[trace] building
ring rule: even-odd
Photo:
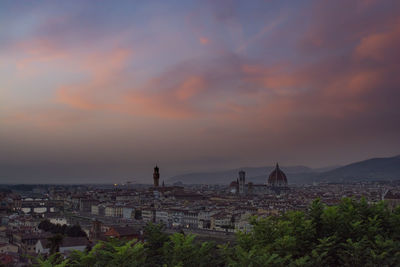
[[[400,206],[400,192],[396,192],[393,190],[388,190],[384,195],[383,197],[386,202],[387,202],[390,209],[392,210],[396,208],[398,206]]]
[[[14,233],[13,236],[13,243],[19,247],[21,252],[29,254],[35,251],[35,245],[39,239],[47,238],[49,236],[46,234],[41,235],[26,233]]]
[[[115,217],[122,218],[123,216],[123,211],[122,206],[114,205],[109,205],[105,207],[105,216],[111,217]]]
[[[196,211],[190,210],[192,211],[185,211],[183,215],[183,221],[184,227],[189,228],[198,228],[199,223],[198,218],[199,213]]]
[[[89,233],[89,237],[92,241],[93,240],[99,239],[103,237],[102,226],[102,225],[101,221],[97,220],[98,219],[92,221],[92,226]]]
[[[135,214],[135,211],[134,207],[128,206],[124,206],[122,209],[122,215],[123,213],[122,217],[125,219],[133,219]]]
[[[241,213],[239,217],[235,219],[234,225],[235,229],[235,232],[244,232],[248,233],[249,232],[253,229],[253,227],[250,222],[251,213]]]
[[[50,222],[54,224],[67,225],[68,225],[67,219],[63,217],[57,217],[53,218],[50,218]]]
[[[99,205],[95,204],[97,205],[92,205],[91,208],[91,214],[95,215],[99,215]]]
[[[277,162],[275,170],[270,173],[267,184],[272,187],[287,187],[288,184],[286,175],[285,174],[279,167],[278,163]]]
[[[232,220],[232,214],[222,211],[220,212],[215,214],[211,216],[210,225],[210,226],[212,230],[223,231],[228,231],[233,232],[234,230],[234,226]]]
[[[142,218],[143,222],[155,222],[155,220],[156,212],[154,208],[144,208],[146,209],[142,209]]]
[[[136,229],[130,226],[112,226],[104,235],[104,236],[114,238],[130,240],[137,238],[136,239],[140,237],[140,232]]]
[[[239,192],[239,182],[238,180],[236,181],[232,181],[230,185],[229,186],[229,192],[233,194],[238,194]]]
[[[6,243],[0,243],[0,253],[18,253],[18,246],[12,244]]]
[[[159,183],[160,175],[158,166],[156,165],[154,169],[153,177],[154,187],[158,187],[159,185]]]
[[[217,211],[205,210],[200,210],[198,216],[198,228],[201,229],[210,229],[211,225],[211,215],[212,215],[218,212]]]
[[[185,211],[181,209],[177,208],[174,208],[170,209],[168,214],[169,218],[170,225],[173,227],[177,227],[178,228],[183,226],[183,221],[184,213]]]
[[[170,225],[169,220],[168,212],[167,210],[157,209],[155,213],[155,222],[158,224],[163,224],[167,226],[169,226]]]
[[[241,195],[245,194],[245,186],[246,188],[245,179],[245,173],[242,169],[239,173],[238,185],[239,189],[239,194]]]
[[[92,205],[96,205],[100,202],[99,201],[92,199],[87,199],[81,198],[79,203],[79,207],[80,211],[85,212],[91,212],[91,209]]]
[[[66,253],[76,250],[83,252],[87,247],[89,243],[88,239],[85,237],[63,237],[62,241],[59,248],[59,252],[63,254]],[[36,242],[35,247],[35,252],[38,254],[45,254],[49,253],[49,245],[50,241],[47,239],[40,239]]]
[[[275,169],[271,172],[266,181],[266,184],[254,184],[250,182],[246,184],[246,175],[244,170],[239,171],[239,175],[238,179],[230,184],[229,189],[229,193],[234,193],[240,195],[256,195],[275,194],[279,194],[284,191],[288,190],[288,185],[287,178],[284,172],[280,169],[277,163]]]

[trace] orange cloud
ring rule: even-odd
[[[40,38],[32,38],[34,39],[30,39],[22,41],[21,42],[16,44],[16,48],[21,51],[25,51],[23,52],[33,57],[38,56],[39,58],[50,59],[51,59],[59,57],[63,57],[66,53],[61,49],[52,41],[48,39]]]
[[[349,78],[348,84],[347,88],[349,88],[349,92],[353,95],[358,95],[366,92],[367,90],[376,88],[382,80],[382,77],[379,71],[362,71],[364,72],[359,72]]]
[[[242,70],[246,76],[246,80],[268,89],[272,89],[276,93],[283,94],[287,94],[293,92],[291,89],[300,87],[304,84],[306,77],[303,77],[300,72],[293,73],[287,69],[289,69],[289,66],[278,65],[271,67],[265,67],[257,65],[242,65]]]
[[[200,37],[199,40],[202,45],[206,45],[210,43],[210,40],[208,38],[204,37]]]
[[[84,57],[80,64],[83,69],[85,69],[91,73],[92,81],[95,85],[98,82],[103,82],[107,80],[113,79],[114,75],[122,71],[126,66],[127,62],[132,59],[131,58],[134,52],[130,49],[116,48],[110,51],[106,52],[95,52],[91,53]]]
[[[164,82],[164,78],[156,78],[152,79],[144,86],[124,92],[118,86],[118,74],[124,64],[127,53],[115,51],[109,55],[115,59],[115,64],[110,64],[111,68],[96,67],[96,61],[93,62],[92,74],[90,80],[79,84],[59,87],[56,97],[56,101],[74,108],[82,110],[100,110],[137,115],[179,119],[194,116],[197,112],[193,106],[188,101],[204,90],[206,83],[202,76],[190,75],[177,82],[178,86],[165,88]],[[102,96],[102,95],[112,94],[112,99]],[[174,77],[169,77],[169,79],[177,79]]]
[[[359,44],[356,48],[355,52],[356,58],[361,59],[371,59],[381,61],[390,58],[390,54],[398,48],[400,44],[400,24],[394,24],[393,28],[389,31],[371,34],[363,38]]]
[[[193,97],[203,90],[205,85],[205,82],[203,78],[199,76],[191,76],[184,80],[180,87],[176,90],[176,94],[178,99],[183,101],[189,99]]]
[[[78,67],[83,70],[89,73],[89,79],[73,85],[66,85],[60,86],[56,93],[56,102],[68,105],[74,108],[86,110],[106,109],[110,107],[108,95],[118,94],[118,91],[112,91],[118,83],[119,75],[126,65],[132,54],[132,51],[127,49],[115,49],[106,53],[93,53],[88,55],[79,62]]]
[[[99,108],[99,105],[92,102],[94,101],[87,99],[85,99],[82,95],[78,94],[80,93],[72,92],[70,87],[62,87],[57,91],[56,96],[56,101],[60,103],[68,105],[74,108],[85,110],[94,110]]]
[[[206,88],[206,81],[202,76],[194,75],[188,75],[182,78],[177,79],[176,83],[180,85],[165,88],[164,81],[165,78],[157,78],[150,80],[146,86],[138,90],[138,89],[124,96],[125,101],[129,104],[124,109],[125,112],[136,114],[167,118],[182,119],[199,115],[200,111],[194,104],[196,102],[195,97]],[[176,79],[176,77],[168,77],[168,79]]]

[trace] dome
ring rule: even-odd
[[[267,183],[270,186],[276,186],[278,187],[283,186],[287,186],[287,180],[286,176],[283,171],[279,168],[279,165],[277,164],[275,169],[271,173],[269,176]]]
[[[229,187],[233,188],[231,187],[236,187],[238,185],[237,181],[232,181],[229,186]]]

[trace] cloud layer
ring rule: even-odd
[[[398,105],[400,98],[400,6],[398,1],[345,0],[339,1],[303,1],[299,3],[280,1],[252,1],[248,3],[237,1],[197,1],[181,3],[163,2],[141,3],[122,2],[118,4],[65,2],[62,6],[47,2],[18,4],[6,1],[0,11],[0,23],[8,27],[0,33],[0,143],[2,152],[0,156],[1,181],[44,182],[80,181],[95,182],[132,180],[150,183],[152,165],[159,163],[165,176],[195,170],[203,170],[252,165],[269,165],[274,162],[319,166],[344,163],[374,156],[386,156],[400,153],[400,111]]]

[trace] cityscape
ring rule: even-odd
[[[364,199],[369,203],[377,203],[384,199],[392,210],[400,205],[400,181],[379,181],[344,183],[323,183],[304,185],[290,185],[290,175],[288,177],[277,163],[273,171],[265,174],[265,184],[255,184],[246,181],[246,172],[241,169],[230,184],[185,184],[181,182],[166,184],[162,179],[160,167],[155,166],[153,172],[153,185],[127,183],[123,184],[73,185],[10,185],[2,187],[1,198],[1,252],[14,263],[31,264],[28,255],[49,255],[48,238],[52,236],[51,227],[57,225],[66,228],[79,225],[79,230],[70,236],[67,235],[60,245],[59,250],[63,255],[68,255],[74,250],[84,251],[98,242],[113,238],[124,240],[144,240],[144,227],[150,223],[162,225],[167,234],[179,233],[194,234],[200,239],[221,243],[234,241],[235,233],[252,231],[251,217],[259,217],[280,216],[288,211],[306,211],[311,203],[316,199],[329,206],[339,204],[343,198]]]
[[[302,1],[270,0],[169,0],[129,1],[77,0],[1,0],[0,8],[0,266],[77,267],[171,267],[400,266],[400,0],[306,0]]]

